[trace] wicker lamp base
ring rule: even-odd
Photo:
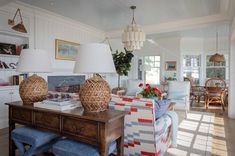
[[[24,80],[20,83],[19,90],[20,96],[24,104],[28,105],[32,105],[35,102],[37,102],[45,100],[47,96],[48,90],[47,82],[41,77],[35,74]]]
[[[99,112],[104,111],[108,109],[108,103],[110,102],[111,98],[111,90],[108,84],[105,80],[98,76],[95,76],[91,78],[87,80],[86,80],[85,84],[81,87],[79,94],[80,99],[85,111],[92,112]]]

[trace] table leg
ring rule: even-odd
[[[11,138],[11,133],[13,129],[14,131],[15,127],[15,123],[13,122],[9,119],[9,156],[15,156],[15,153],[16,147],[12,139]]]
[[[124,150],[123,151],[124,147],[124,141],[123,137],[121,137],[117,139],[117,156],[123,156]]]
[[[100,149],[101,147],[100,152],[100,156],[108,156],[109,152],[108,154],[109,148],[109,144],[103,141],[102,143],[101,141],[101,145]]]

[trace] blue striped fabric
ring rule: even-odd
[[[160,100],[158,99],[154,99],[155,101],[155,118],[158,119],[159,118],[166,113],[170,104],[171,100],[167,99]]]

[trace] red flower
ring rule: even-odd
[[[150,85],[148,84],[146,84],[146,87],[150,88]]]
[[[157,88],[153,88],[154,92],[155,91],[159,90]]]
[[[143,87],[143,83],[141,83],[140,82],[139,87]]]
[[[144,93],[149,94],[150,91],[149,88],[147,88],[143,90],[146,92]]]
[[[156,90],[154,90],[154,94],[158,94],[158,91]]]

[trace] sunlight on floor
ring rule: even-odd
[[[215,117],[213,113],[208,113],[204,114],[200,113],[189,113],[187,117],[187,119],[185,119],[180,123],[179,128],[177,139],[178,147],[176,148],[172,148],[167,151],[167,155],[182,156],[186,155],[195,156],[215,155],[222,156],[227,156],[227,146],[225,138],[226,138],[224,126],[224,120],[223,118]]]

